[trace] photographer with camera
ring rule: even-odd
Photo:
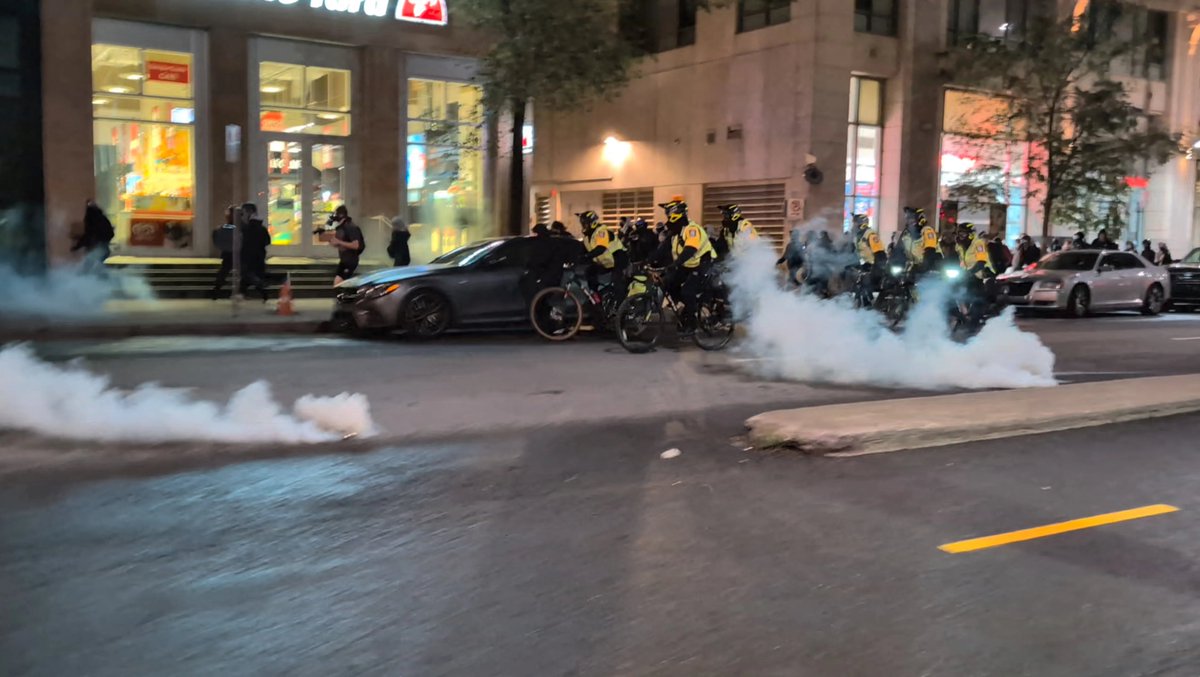
[[[331,230],[334,232],[327,242],[338,250],[339,264],[335,274],[334,287],[338,286],[347,279],[353,277],[359,265],[360,258],[365,248],[365,239],[362,231],[352,220],[345,205],[338,207],[330,218],[324,229],[319,229],[314,233],[321,236]]]

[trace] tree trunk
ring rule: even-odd
[[[1044,243],[1048,237],[1049,238],[1051,229],[1052,213],[1055,198],[1051,195],[1049,189],[1043,202],[1043,208],[1044,210],[1042,222],[1042,234]]]
[[[509,181],[508,228],[509,234],[518,235],[523,233],[527,230],[524,220],[524,210],[526,198],[525,191],[524,159],[523,146],[523,130],[525,121],[526,105],[525,100],[511,99],[510,104],[512,116],[511,145],[511,159]]]

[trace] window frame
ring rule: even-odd
[[[792,0],[756,0],[763,4],[763,8],[747,13],[746,6],[747,0],[738,0],[737,7],[737,33],[744,33],[785,24],[791,22],[791,8]],[[746,27],[747,18],[760,16],[764,19],[762,25]],[[783,19],[774,19],[776,12],[783,13]]]
[[[900,0],[885,0],[891,3],[891,12],[884,13],[877,10],[877,3],[884,0],[856,0],[855,7],[855,32],[889,37],[893,37],[897,35],[898,12]],[[875,25],[880,22],[886,22],[885,27],[881,29]],[[860,19],[865,19],[865,26],[860,29],[859,24]],[[869,6],[865,8],[860,7],[864,4]]]
[[[847,172],[843,191],[844,199],[843,230],[848,232],[851,216],[858,211],[853,207],[862,201],[871,202],[870,216],[877,218],[879,212],[882,188],[882,172],[886,79],[866,76],[851,75],[850,94],[848,105],[847,142]],[[857,179],[860,131],[863,127],[876,129],[875,166],[876,175],[875,180],[876,190],[874,195],[860,194]],[[878,105],[876,111],[876,123],[865,122],[862,113],[861,93],[864,80],[878,84]]]

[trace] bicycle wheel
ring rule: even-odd
[[[653,295],[646,293],[631,295],[621,303],[616,314],[617,335],[622,347],[632,353],[643,353],[651,351],[655,346],[663,330],[664,319],[661,301]]]
[[[724,298],[706,298],[701,300],[698,311],[695,331],[693,339],[697,346],[706,351],[716,351],[724,349],[730,342],[733,336],[736,326],[730,305]]]
[[[889,297],[885,310],[885,315],[887,319],[889,328],[896,329],[905,320],[911,305],[911,301],[910,294],[905,291],[894,294]]]
[[[581,303],[566,288],[554,287],[540,291],[534,298],[530,308],[530,318],[534,328],[545,339],[556,342],[570,339],[578,333],[583,323],[584,313]]]

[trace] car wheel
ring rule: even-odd
[[[1165,303],[1165,295],[1164,291],[1160,285],[1156,283],[1151,285],[1146,294],[1141,311],[1143,315],[1150,316],[1157,316],[1163,311]]]
[[[413,293],[405,303],[401,316],[402,328],[408,336],[418,339],[425,340],[438,337],[450,326],[451,310],[449,302],[442,294],[431,290],[420,290]]]
[[[1086,286],[1080,285],[1074,288],[1070,295],[1067,306],[1067,311],[1072,317],[1079,318],[1087,317],[1090,313],[1090,292]]]

